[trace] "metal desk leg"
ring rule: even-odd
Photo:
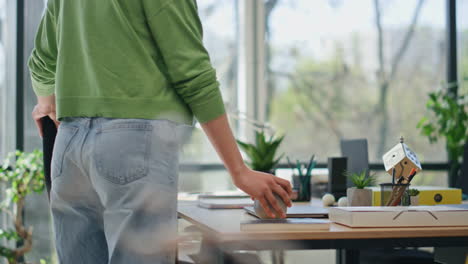
[[[272,263],[275,264],[284,264],[284,250],[272,250],[271,253],[272,259]]]
[[[225,254],[223,250],[216,245],[217,244],[204,238],[202,241],[197,263],[218,264],[216,263],[222,264],[227,263],[226,255]]]
[[[355,249],[337,249],[336,252],[336,264],[359,264],[360,260],[360,254],[359,250]]]

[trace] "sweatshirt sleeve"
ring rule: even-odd
[[[28,64],[30,71],[33,89],[36,95],[41,96],[48,96],[54,94],[55,90],[55,79],[56,69],[57,51],[56,22],[52,6],[53,1],[49,0],[47,8],[41,20],[35,40],[35,46],[29,59]]]
[[[209,56],[202,42],[202,27],[195,0],[171,0],[164,3],[167,3],[157,10],[145,8],[150,29],[162,56],[163,61],[167,68],[167,75],[171,82],[177,93],[192,111],[194,115],[201,124],[212,120],[224,114],[225,110],[215,71],[211,64]]]

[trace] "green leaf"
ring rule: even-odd
[[[301,177],[303,177],[302,166],[302,165],[299,160],[296,160],[296,167],[298,171],[299,177],[303,178]]]
[[[17,241],[21,239],[17,232],[13,229],[8,229],[6,230],[0,229],[0,239],[4,238],[4,239]]]
[[[255,137],[255,145],[246,143],[239,140],[236,140],[240,147],[249,158],[251,168],[255,170],[266,171],[270,171],[276,166],[280,159],[275,159],[276,153],[278,148],[280,144],[284,138],[284,136],[276,139],[272,136],[267,142],[264,132],[256,132]]]
[[[429,121],[427,117],[422,117],[418,123],[417,126],[417,128],[421,128],[425,123]]]
[[[366,172],[368,171],[364,170],[360,173],[356,173],[350,174],[346,173],[346,176],[350,178],[356,188],[361,189],[365,188],[366,187],[374,185],[376,180],[375,175],[372,175],[366,176]]]

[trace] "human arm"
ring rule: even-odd
[[[197,11],[196,1],[190,0],[167,0],[163,1],[143,0],[148,24],[154,38],[162,60],[166,67],[166,75],[172,86],[180,97],[188,106],[200,123],[233,179],[234,184],[255,199],[259,200],[262,206],[269,215],[275,217],[268,206],[269,202],[281,216],[285,217],[272,193],[276,193],[281,196],[287,205],[291,204],[289,197],[292,191],[289,182],[274,176],[270,174],[254,171],[247,167],[242,159],[231,130],[227,119],[216,73],[211,64],[209,56],[202,42],[202,26]]]
[[[58,122],[56,117],[55,104],[55,80],[57,53],[56,30],[56,23],[54,13],[54,1],[48,1],[48,5],[46,11],[43,16],[39,26],[35,41],[35,46],[29,59],[28,65],[30,70],[33,89],[37,97],[37,103],[33,110],[32,115],[38,129],[40,135],[42,138],[42,125],[41,118],[48,115],[55,123],[58,127]]]
[[[276,193],[282,198],[286,205],[291,206],[290,197],[292,193],[290,182],[270,174],[252,170],[246,166],[241,156],[228,122],[227,116],[223,115],[213,120],[201,124],[203,129],[207,135],[230,174],[235,185],[255,199],[257,199],[270,217],[275,217],[268,204],[271,204],[274,210],[283,217],[286,217],[277,202],[273,194]]]
[[[216,71],[212,66],[209,55],[203,44],[202,27],[197,11],[196,1],[192,0],[163,0],[159,1],[149,0],[143,0],[148,26],[152,33],[158,52],[157,60],[161,60],[165,66],[163,70],[170,84],[180,98],[189,107],[193,114],[200,123],[209,121],[225,113],[224,106],[216,75]]]

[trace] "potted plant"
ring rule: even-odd
[[[0,256],[5,258],[9,264],[16,264],[21,262],[25,254],[31,250],[33,245],[33,231],[31,226],[28,227],[24,226],[22,215],[26,196],[32,193],[42,193],[45,187],[45,181],[43,171],[43,155],[41,151],[37,150],[30,153],[26,153],[19,151],[8,154],[7,158],[0,169],[0,180],[6,187],[0,206],[0,211],[13,222],[13,227],[4,229],[0,229],[0,235],[1,241],[9,241],[7,245],[0,245]],[[9,247],[8,245],[17,245],[16,247]],[[41,264],[46,262],[44,260],[40,260]],[[21,241],[23,243],[16,243]]]
[[[410,205],[416,206],[419,205],[419,195],[420,191],[416,189],[413,188],[408,190],[408,194],[410,198]]]
[[[360,173],[347,174],[347,177],[351,177],[350,178],[355,187],[347,188],[347,194],[348,206],[372,206],[372,197],[373,193],[371,189],[367,189],[365,188],[375,184],[375,176],[371,175],[367,176],[366,169]]]
[[[279,146],[283,140],[284,136],[277,138],[272,136],[267,140],[264,132],[262,131],[260,132],[256,131],[255,136],[255,144],[251,144],[247,143],[237,140],[237,142],[241,148],[249,158],[250,161],[246,163],[254,170],[274,174],[275,168],[283,156],[283,154],[276,158],[276,153]]]
[[[464,145],[468,140],[468,111],[468,97],[465,95],[460,95],[454,94],[451,90],[458,83],[449,83],[446,88],[435,92],[429,93],[429,99],[427,102],[426,107],[432,114],[421,119],[416,127],[420,129],[422,134],[428,137],[430,143],[436,143],[439,139],[444,138],[448,155],[449,167],[449,186],[455,186],[458,177],[464,149]]]
[[[310,159],[308,164],[304,168],[304,165],[298,160],[296,160],[296,165],[295,169],[288,156],[287,159],[289,167],[293,170],[292,181],[294,190],[297,191],[297,196],[296,201],[310,201],[311,197],[311,185],[312,171],[315,167],[316,163],[314,154]],[[297,174],[293,173],[296,168],[297,170]]]

